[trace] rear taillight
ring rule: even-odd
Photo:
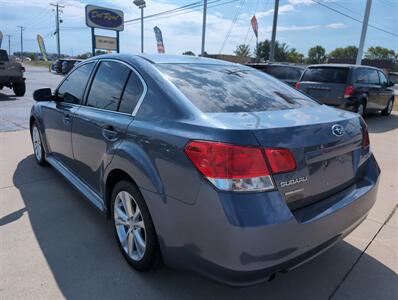
[[[351,85],[349,85],[345,87],[344,92],[344,98],[348,98],[354,95],[355,90],[353,86]]]
[[[186,146],[184,151],[197,169],[213,184],[220,190],[231,191],[264,191],[274,189],[274,185],[271,176],[271,172],[267,166],[264,154],[263,149],[258,147],[249,147],[232,145],[218,142],[204,141],[191,141]],[[265,152],[272,157],[269,158],[271,169],[277,173],[290,171],[295,169],[296,164],[293,156],[287,149],[271,149],[267,148]]]
[[[279,173],[283,173],[293,171],[296,169],[296,163],[295,159],[293,155],[290,151],[286,149],[272,148],[266,148],[265,150],[267,158],[271,167],[272,173],[276,174]]]
[[[298,81],[296,82],[294,87],[298,90],[300,89],[300,82]]]
[[[363,133],[362,131],[363,136],[362,143],[362,148],[366,148],[370,146],[370,142],[368,128],[366,124],[363,128]]]

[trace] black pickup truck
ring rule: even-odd
[[[26,69],[19,63],[10,61],[6,51],[1,49],[0,50],[0,91],[4,87],[12,88],[16,96],[24,96],[26,89],[25,82],[25,78],[23,77],[23,73]]]

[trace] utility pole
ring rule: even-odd
[[[364,44],[365,42],[368,25],[369,17],[371,8],[372,0],[367,0],[364,17],[362,28],[362,29],[358,51],[356,59],[356,65],[361,65],[362,58],[363,54]]]
[[[11,56],[11,50],[9,49],[11,49],[10,45],[11,45],[10,41],[11,35],[7,34],[6,35],[8,38],[8,55]]]
[[[21,49],[20,56],[21,62],[23,62],[23,30],[26,28],[22,26],[18,26],[16,27],[20,28],[20,45]]]
[[[202,58],[205,54],[205,42],[206,24],[207,6],[207,0],[204,0],[203,11],[203,16],[202,31],[202,35],[201,52],[201,53]]]
[[[276,34],[277,24],[279,5],[279,0],[275,0],[275,3],[273,21],[272,33],[270,49],[269,61],[272,62],[274,61],[275,46]]]
[[[146,3],[145,0],[134,0],[133,2],[140,10],[141,8],[141,53],[145,52],[144,51],[144,8],[146,7]],[[119,31],[117,31],[118,38],[117,39],[118,46],[117,48],[117,52],[119,52]]]
[[[50,5],[55,7],[56,16],[55,14],[56,29],[55,33],[57,36],[57,52],[58,60],[60,57],[60,37],[59,24],[63,21],[59,19],[59,12],[60,12],[59,8],[63,8],[66,6],[59,5],[57,2],[56,4],[50,3]]]

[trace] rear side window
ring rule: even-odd
[[[366,84],[370,83],[369,78],[369,74],[368,69],[362,68],[358,68],[360,69],[356,69],[354,73],[354,82],[357,83],[361,83]]]
[[[286,66],[268,66],[265,70],[265,72],[279,79],[284,80],[298,80],[300,77],[302,73],[298,68],[294,68]]]
[[[309,67],[311,68],[307,68],[301,80],[302,81],[320,82],[325,83],[336,83],[345,84],[347,81],[348,68],[343,68],[323,67]]]
[[[130,72],[130,69],[126,66],[116,62],[104,61],[100,63],[91,86],[86,105],[92,107],[109,110],[117,111],[120,99],[126,82]]]
[[[83,94],[90,75],[94,66],[94,61],[83,65],[74,70],[62,83],[59,87],[56,94],[58,100],[69,103],[80,104],[82,101]]]
[[[379,85],[380,83],[378,72],[377,70],[369,69],[368,68],[369,76],[369,83],[372,84]]]
[[[279,110],[309,106],[320,105],[299,92],[276,79],[262,72],[250,68],[237,65],[188,64],[157,64],[158,69],[199,109],[203,112],[253,112],[262,111]]]
[[[132,113],[144,91],[144,87],[139,77],[134,73],[136,72],[131,72],[127,83],[120,103],[119,110],[121,112],[128,113]]]

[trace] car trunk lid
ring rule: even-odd
[[[318,107],[269,112],[253,113],[247,115],[237,114],[231,114],[215,117],[227,125],[226,120],[249,127],[261,146],[273,148],[288,148],[294,156],[298,167],[294,171],[273,175],[275,185],[282,194],[290,208],[294,210],[319,200],[346,187],[353,182],[358,174],[361,156],[362,133],[360,119],[354,114],[334,109],[329,107],[320,106]],[[246,123],[242,120],[246,118]]]

